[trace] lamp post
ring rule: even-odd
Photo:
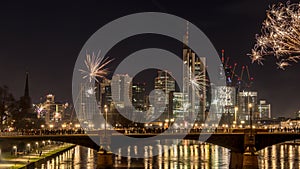
[[[40,135],[45,134],[44,127],[45,129],[45,125],[42,124],[41,127],[41,128],[40,134],[42,134]]]
[[[253,130],[252,121],[252,104],[250,103],[249,102],[248,106],[250,113],[250,136],[252,136],[253,135],[252,130]]]
[[[228,107],[227,109],[227,121],[229,127],[230,125],[230,112]]]
[[[38,142],[34,143],[36,144],[36,151],[38,154],[39,144]]]
[[[62,129],[65,129],[66,128],[66,124],[62,124]]]
[[[17,146],[13,146],[14,154],[15,155],[17,155]]]
[[[107,126],[106,128],[107,116],[107,112],[108,110],[107,105],[104,105],[105,115],[105,137],[106,139],[106,134]]]
[[[231,120],[230,116],[231,118],[230,113],[231,106],[227,105],[225,107],[227,110],[227,120],[228,132],[230,132],[231,124],[230,126],[231,122]]]
[[[30,144],[28,143],[27,145],[28,149],[28,154],[30,151]]]
[[[167,119],[166,118],[164,128],[169,128],[169,124],[170,126],[169,121],[171,120]]]
[[[237,115],[238,107],[236,106],[234,107],[235,113],[235,118],[234,116],[235,120],[236,126],[238,124],[237,121]]]

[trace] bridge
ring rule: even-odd
[[[165,133],[159,134],[161,139],[176,139],[183,138],[187,140],[197,140],[208,143],[221,146],[231,150],[232,151],[240,153],[245,153],[245,132],[191,132],[187,134],[178,132],[180,133]],[[75,144],[91,148],[99,151],[99,145],[92,140],[100,140],[100,134],[85,134],[81,133],[61,134],[37,134],[29,133],[25,134],[17,133],[11,133],[1,134],[0,132],[0,141],[38,141],[47,140],[58,141]],[[255,140],[255,147],[257,151],[273,145],[287,141],[295,140],[300,138],[300,132],[284,132],[278,131],[272,132],[264,131],[262,132],[254,130]],[[111,137],[112,142],[116,141],[121,136],[126,136],[136,138],[150,138],[158,135],[158,133],[131,133],[127,134],[121,133],[119,134],[112,134]]]
[[[185,133],[171,133],[173,132],[163,133],[159,134],[160,137],[154,139],[164,140],[169,139],[177,139],[181,138],[189,140],[197,140],[212,144],[221,146],[227,148],[231,150],[231,159],[230,168],[243,168],[243,164],[240,162],[245,160],[244,154],[247,150],[247,146],[249,145],[249,129],[244,129],[244,131],[232,132],[195,132],[191,132],[186,135]],[[101,142],[100,139],[101,139],[100,134],[72,133],[68,134],[55,134],[51,133],[47,134],[39,134],[31,135],[32,133],[27,134],[13,133],[11,134],[0,134],[0,142],[7,141],[5,142],[16,141],[24,141],[24,142],[48,140],[57,141],[76,144],[94,149],[99,151],[99,145],[94,141],[96,140]],[[256,152],[267,147],[280,143],[293,140],[300,139],[300,132],[291,131],[287,132],[281,131],[272,132],[264,131],[253,129],[253,146]],[[118,141],[121,136],[127,136],[133,138],[151,138],[158,135],[158,133],[119,133],[117,134],[112,134],[110,137],[112,145]],[[251,137],[250,140],[251,143]]]

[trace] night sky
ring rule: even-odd
[[[266,17],[265,12],[270,4],[276,3],[280,1],[260,0],[250,0],[246,1],[236,0],[204,1],[160,1],[156,0],[148,1],[131,1],[83,2],[79,3],[69,2],[46,3],[42,1],[21,2],[9,1],[1,2],[0,9],[0,80],[0,85],[7,85],[17,99],[23,94],[26,70],[30,73],[30,94],[34,102],[38,102],[41,97],[52,92],[58,100],[71,102],[72,98],[71,92],[73,68],[77,57],[83,45],[93,33],[107,23],[122,16],[138,12],[147,12],[152,11],[170,13],[186,19],[198,26],[208,37],[218,51],[225,50],[226,55],[230,57],[230,62],[249,66],[251,75],[255,78],[253,89],[259,91],[259,99],[265,99],[272,104],[272,113],[274,117],[283,116],[294,117],[293,113],[299,109],[300,90],[298,88],[300,81],[300,65],[289,67],[285,71],[278,69],[271,57],[263,66],[252,64],[248,55],[255,42],[255,34],[260,33],[261,23]],[[120,49],[117,57],[123,58],[127,53]],[[151,45],[151,41],[145,43]],[[175,50],[181,51],[181,48]]]

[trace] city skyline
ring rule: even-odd
[[[18,5],[11,3],[4,4],[6,10],[2,10],[4,27],[0,33],[4,39],[1,42],[3,48],[0,53],[5,62],[1,62],[1,85],[7,85],[17,100],[23,93],[24,79],[26,70],[30,73],[31,96],[34,102],[39,101],[40,97],[53,92],[60,100],[71,101],[71,82],[73,67],[78,54],[82,46],[89,37],[99,28],[108,22],[121,16],[137,12],[150,11],[167,12],[185,18],[200,27],[212,41],[218,51],[225,49],[226,55],[230,56],[232,61],[244,64],[248,64],[251,72],[255,78],[254,87],[260,94],[260,98],[268,100],[272,105],[272,115],[276,117],[281,116],[287,116],[294,117],[293,113],[299,110],[298,102],[299,98],[297,91],[297,84],[300,80],[297,76],[297,72],[299,72],[299,66],[295,65],[284,71],[278,69],[275,63],[271,59],[266,61],[264,66],[260,66],[256,64],[251,64],[251,59],[245,55],[250,52],[255,40],[255,34],[260,33],[261,23],[265,17],[265,12],[270,4],[276,3],[279,1],[257,2],[243,2],[235,1],[227,2],[223,1],[213,2],[205,2],[203,6],[193,5],[193,2],[187,2],[190,6],[191,10],[178,10],[182,7],[178,3],[170,4],[153,0],[151,3],[137,3],[121,4],[125,7],[119,7],[113,2],[101,4],[102,8],[91,14],[88,13],[94,9],[97,4],[87,4],[83,5],[83,12],[77,15],[79,4],[71,4],[72,8],[68,8],[69,4],[61,4],[61,6],[54,4],[38,7],[42,4],[28,4]],[[129,52],[124,44],[119,51],[112,52],[112,57],[121,59]],[[148,45],[138,45],[134,48],[139,49],[147,46],[151,46],[151,40]],[[125,9],[127,6],[133,6],[139,9]],[[57,12],[48,14],[53,8]],[[252,5],[251,12],[247,7]],[[114,10],[109,11],[105,9],[106,7]],[[34,9],[38,9],[39,17],[37,14]],[[160,46],[168,46],[168,44],[163,44]],[[203,16],[206,12],[210,15]]]

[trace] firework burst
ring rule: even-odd
[[[197,92],[195,93],[199,94],[200,91],[202,91],[206,90],[206,88],[208,85],[208,79],[207,79],[204,71],[201,72],[193,77],[193,78],[190,79],[190,83]]]
[[[94,95],[95,95],[96,91],[96,87],[90,86],[92,87],[88,87],[85,91],[85,93],[86,97],[90,97]]]
[[[296,4],[286,4],[278,3],[280,4],[271,6],[269,10],[267,10],[267,17],[264,21],[262,26],[261,35],[257,35],[256,39],[256,43],[253,48],[251,54],[249,54],[253,62],[257,62],[262,65],[262,60],[269,56],[274,56],[277,62],[278,68],[283,69],[287,66],[289,66],[293,63],[297,63],[300,59],[300,3]]]
[[[112,60],[113,59],[104,58],[104,56],[100,56],[100,51],[99,51],[97,56],[96,56],[93,51],[92,55],[88,54],[86,54],[86,59],[84,62],[87,70],[79,69],[79,70],[83,75],[83,79],[88,78],[90,83],[93,80],[97,81],[98,83],[98,79],[96,78],[106,78],[104,77],[108,74],[108,70],[105,68]]]

